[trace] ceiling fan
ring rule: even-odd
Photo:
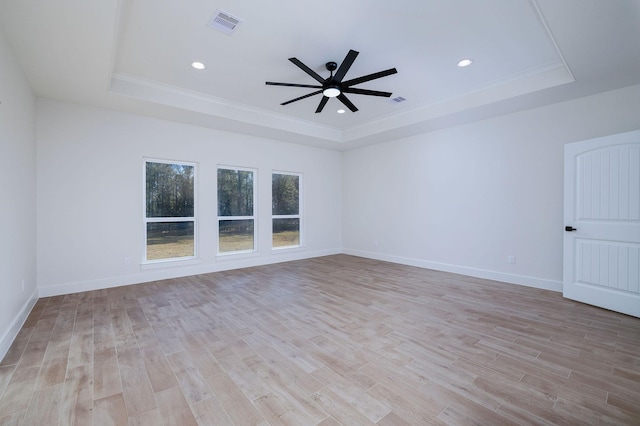
[[[397,69],[393,68],[345,81],[342,81],[348,71],[360,52],[350,50],[338,69],[337,62],[326,62],[326,68],[331,74],[326,80],[295,57],[288,59],[293,63],[317,81],[319,85],[296,84],[292,83],[266,82],[267,85],[298,87],[320,89],[313,92],[285,102],[280,105],[285,105],[319,94],[324,94],[315,112],[320,113],[330,98],[335,97],[354,113],[359,109],[346,97],[346,93],[375,96],[390,97],[392,93],[365,89],[354,88],[352,86],[397,73]]]

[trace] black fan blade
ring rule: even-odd
[[[348,108],[353,112],[359,111],[358,110],[358,108],[342,93],[336,98],[338,99]]]
[[[322,86],[316,85],[297,84],[291,83],[270,82],[265,82],[266,85],[282,86],[293,87],[314,88],[322,88]]]
[[[320,91],[313,92],[294,99],[293,99],[280,104],[282,105],[286,105],[306,98],[312,96],[322,93],[322,90],[318,90]]]
[[[342,92],[345,93],[350,93],[364,95],[376,96],[385,97],[389,97],[393,94],[390,92],[386,92],[378,91],[363,89],[347,87],[348,88],[343,88]]]
[[[359,53],[358,51],[350,50],[336,72],[334,78],[337,82],[341,82],[355,60]]]
[[[397,71],[394,67],[390,69],[386,70],[364,76],[347,81],[342,83],[342,87],[347,87],[358,84],[376,79],[397,73]]]
[[[318,113],[320,113],[323,109],[327,102],[328,102],[329,98],[325,96],[323,96],[315,112]]]
[[[297,59],[297,58],[293,57],[288,59],[320,83],[324,83],[325,79],[324,79],[314,71]]]

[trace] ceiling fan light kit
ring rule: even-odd
[[[319,89],[315,91],[291,100],[281,103],[281,105],[286,105],[321,93],[323,96],[315,112],[320,113],[330,98],[334,97],[341,101],[347,108],[353,112],[358,111],[358,108],[346,97],[345,93],[385,97],[390,97],[393,93],[363,89],[359,89],[352,86],[397,73],[397,69],[393,68],[345,81],[343,81],[346,74],[360,52],[354,50],[350,50],[341,64],[339,68],[336,62],[327,62],[325,66],[331,75],[326,80],[310,68],[294,57],[288,59],[293,63],[318,82],[320,85],[315,85],[288,83],[273,82],[267,81],[266,85],[297,87]]]
[[[339,96],[341,93],[339,86],[335,85],[331,85],[324,89],[323,90],[323,95],[330,98]]]

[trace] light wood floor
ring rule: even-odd
[[[640,319],[565,300],[558,293],[347,256],[328,257],[40,299],[0,367],[0,425],[265,425],[437,425],[568,424],[573,425],[640,424]]]

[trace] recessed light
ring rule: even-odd
[[[201,62],[195,61],[191,63],[191,65],[194,69],[201,70],[205,69],[206,68],[204,64]]]
[[[464,60],[460,60],[457,64],[458,67],[465,67],[469,66],[472,62],[472,60],[470,59],[462,59]]]
[[[347,111],[343,109],[340,109],[336,111],[338,112],[337,113],[339,114],[343,114]]]

